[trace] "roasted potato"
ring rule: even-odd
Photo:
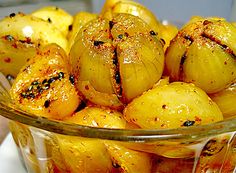
[[[151,155],[147,153],[142,152],[129,149],[119,144],[114,143],[116,142],[104,141],[105,144],[107,148],[107,150],[110,155],[112,159],[114,170],[119,170],[119,172],[124,173],[150,173],[152,168],[152,162]]]
[[[232,24],[221,18],[195,18],[187,24],[180,30],[175,38],[171,42],[166,52],[165,71],[167,75],[169,75],[172,81],[182,81],[192,83],[201,88],[208,93],[215,93],[229,86],[236,78],[236,63],[235,58],[236,49],[235,45],[236,35],[236,28]]]
[[[229,86],[229,87],[214,94],[211,94],[210,96],[213,101],[218,105],[224,116],[224,118],[228,118],[236,115],[236,107],[234,105],[236,102],[236,85],[234,82],[233,84]]]
[[[67,12],[63,9],[55,6],[47,6],[36,10],[31,13],[32,15],[42,19],[52,24],[56,28],[57,28],[66,38],[69,30],[69,27],[72,23],[73,22],[73,18],[72,15]]]
[[[109,16],[108,18],[116,13],[125,13],[130,14],[136,16],[140,18],[148,24],[155,33],[161,35],[160,29],[161,25],[161,24],[154,14],[151,11],[141,4],[137,2],[129,0],[106,0],[106,2],[105,2],[101,12],[101,15]],[[111,13],[112,14],[107,14],[107,13]]]
[[[21,70],[16,79],[10,91],[11,98],[18,107],[27,112],[32,113],[39,116],[44,116],[50,118],[57,119],[61,119],[72,114],[80,103],[80,99],[75,89],[74,84],[74,79],[70,72],[70,69],[67,56],[64,50],[55,44],[50,44],[52,45],[48,45],[38,52],[36,56],[32,57]]]
[[[141,94],[146,90],[152,87],[161,77],[164,66],[164,55],[162,46],[154,31],[152,31],[150,27],[139,18],[128,14],[118,14],[110,21],[103,18],[99,18],[88,23],[78,34],[76,40],[77,40],[72,47],[70,54],[70,58],[74,75],[75,75],[77,88],[87,100],[93,103],[104,106],[108,106],[116,109],[122,106],[122,103],[126,103],[130,101]],[[99,95],[104,98],[100,100],[95,96],[89,95],[88,90],[91,88],[101,94]],[[92,87],[90,87],[83,83],[87,83]],[[110,100],[106,99],[109,95]]]
[[[105,146],[101,140],[95,139],[84,138],[69,136],[57,135],[58,141],[59,146],[62,157],[63,158],[57,158],[56,155],[51,159],[55,160],[55,163],[59,168],[61,163],[60,159],[66,165],[67,171],[74,173],[110,173],[112,169],[112,162],[110,157]]]
[[[125,147],[115,142],[105,140],[107,141],[103,141],[105,147],[106,145],[106,150],[103,157],[109,153],[109,155],[112,160],[111,164],[113,171],[120,171],[126,173],[140,172],[141,173],[149,173],[151,169],[151,158],[149,154],[132,150]],[[117,128],[122,129],[127,128],[127,122],[123,119],[122,114],[116,111],[109,109],[104,109],[93,107],[87,107],[76,113],[71,117],[64,121],[68,122],[95,127],[112,128]],[[88,140],[81,139],[80,143],[83,143],[83,148],[92,147],[97,147],[95,143],[99,140],[94,140],[94,146],[90,146],[87,142]],[[90,168],[92,172],[93,169],[95,173],[97,171],[93,166],[94,163],[92,161]],[[71,143],[71,145],[75,145],[79,144],[79,146],[75,147],[79,150],[80,147],[79,139],[78,142]],[[100,150],[96,149],[93,153],[104,152],[104,149]],[[69,143],[67,141],[63,141],[61,145]],[[101,160],[98,153],[96,160]],[[73,146],[63,146],[63,148],[70,148]],[[82,158],[78,158],[78,161],[76,161],[75,157],[73,163],[77,162]],[[69,157],[69,155],[65,155],[65,159]],[[82,171],[87,172],[86,169]],[[91,149],[85,149],[88,150],[93,150]],[[78,150],[74,152],[79,152]],[[93,154],[90,158],[94,155]],[[144,164],[137,164],[142,163]],[[97,145],[100,146],[100,144]]]
[[[0,21],[0,37],[4,37],[9,35],[13,37],[15,39],[20,41],[24,43],[33,44],[37,46],[47,45],[47,44],[51,43],[55,43],[62,47],[67,53],[68,51],[68,42],[65,36],[55,27],[51,24],[46,21],[36,17],[28,14],[28,15],[22,13],[18,13],[18,14],[13,13],[8,16],[4,18]]]
[[[13,77],[16,77],[20,70],[31,57],[35,56],[39,48],[35,45],[30,43],[24,42],[20,42],[22,41],[15,39],[13,36],[9,35],[5,35],[7,36],[2,36],[0,39],[0,65],[0,70],[5,76],[9,75]]]
[[[69,48],[70,50],[72,46],[76,41],[75,39],[78,33],[83,26],[90,21],[97,18],[99,16],[96,14],[83,11],[79,12],[73,17],[73,22],[70,26],[69,24],[69,31],[67,36],[69,44]]]
[[[94,127],[113,128],[118,128],[122,129],[126,128],[127,124],[127,121],[125,120],[120,112],[109,109],[103,108],[91,107],[87,107],[76,113],[73,116],[66,119],[64,121],[77,124],[90,126]]]
[[[147,129],[160,129],[173,128],[186,127],[196,125],[201,125],[211,123],[218,121],[223,120],[223,117],[221,112],[217,105],[210,99],[204,91],[194,85],[181,82],[175,82],[168,85],[158,86],[146,92],[141,96],[135,99],[128,105],[126,107],[124,111],[124,116],[128,121],[136,124],[142,128]]]

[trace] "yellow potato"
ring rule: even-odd
[[[169,75],[172,81],[182,81],[192,83],[201,88],[209,94],[215,93],[229,86],[236,78],[236,64],[235,60],[236,48],[235,44],[236,36],[236,28],[232,24],[221,18],[200,18],[198,17],[193,19],[188,23],[180,30],[175,38],[171,41],[170,45],[166,51],[166,56],[165,67],[166,75]]]
[[[69,44],[69,48],[70,50],[72,46],[76,41],[75,39],[78,33],[83,26],[90,21],[97,18],[98,16],[97,14],[81,11],[82,12],[78,12],[73,18],[73,22],[69,27],[69,31],[67,36]]]
[[[106,16],[107,14],[105,13],[111,13],[110,15],[112,15],[116,13],[125,13],[130,14],[136,16],[140,18],[147,23],[156,34],[161,34],[160,30],[161,24],[154,14],[151,11],[141,4],[137,2],[128,0],[107,0],[105,3],[103,8],[101,14]],[[107,15],[109,16],[109,14]]]
[[[46,21],[31,15],[26,15],[22,13],[18,13],[18,14],[13,13],[9,16],[4,18],[0,21],[0,37],[4,37],[5,36],[10,35],[15,38],[15,39],[29,44],[33,44],[37,46],[44,45],[51,43],[55,43],[62,47],[67,53],[68,51],[68,42],[65,36],[55,27],[51,24]]]
[[[175,25],[171,24],[162,24],[160,27],[161,36],[160,36],[164,41],[164,51],[166,51],[167,47],[169,47],[171,40],[176,36],[178,32],[178,28]]]
[[[36,10],[31,13],[34,16],[42,19],[50,23],[54,26],[66,37],[68,33],[69,29],[69,27],[72,23],[73,21],[73,17],[63,9],[55,6],[47,6]]]
[[[74,123],[82,125],[90,126],[94,127],[113,128],[117,128],[122,129],[126,128],[127,124],[127,123],[120,112],[109,109],[103,108],[91,107],[87,107],[76,113],[73,116],[66,119],[64,120],[67,122]]]
[[[103,141],[105,148],[106,146],[106,152],[102,154],[104,158],[108,153],[113,162],[109,166],[113,166],[113,171],[118,170],[127,173],[149,173],[151,169],[151,158],[149,154],[132,150],[125,147],[118,143],[111,141],[105,140],[107,141]],[[131,126],[123,119],[122,114],[116,111],[108,109],[104,109],[93,107],[87,107],[76,113],[71,117],[64,121],[68,122],[95,127],[112,128],[116,128],[123,129]],[[99,140],[94,140],[94,146],[90,146],[87,142],[90,141],[81,138],[80,142],[84,144],[83,148],[92,147],[96,148],[101,147],[99,143],[97,147],[95,143]],[[101,161],[98,151],[103,152],[105,151],[102,149],[97,149],[93,152],[99,155],[95,156],[98,157],[97,160]],[[80,146],[79,142],[74,142],[70,145],[79,145]],[[74,159],[73,163],[78,162],[80,158]],[[67,141],[63,141],[61,145],[67,144]],[[68,148],[73,146],[63,146],[63,148]],[[91,169],[93,168],[95,171],[92,161],[91,165]],[[78,146],[73,147],[79,150]],[[67,154],[65,158],[69,157]],[[88,150],[94,150],[92,149],[85,149]],[[138,164],[142,162],[144,164]],[[70,138],[67,139],[70,140]],[[92,138],[91,141],[92,143]]]
[[[58,140],[59,150],[61,152],[62,158],[58,158],[56,154],[53,158],[57,167],[63,167],[61,164],[64,162],[68,171],[74,173],[110,173],[112,168],[112,162],[106,148],[101,140],[94,139],[84,138],[69,136],[57,135]],[[63,162],[60,161],[62,160]]]
[[[160,79],[163,72],[164,64],[164,51],[159,39],[149,26],[139,18],[129,14],[116,14],[112,20],[109,20],[105,18],[99,18],[88,23],[83,27],[77,35],[76,40],[70,52],[70,56],[73,72],[77,80],[76,87],[86,99],[95,104],[106,106],[118,109],[122,106],[122,103],[128,103],[134,98],[140,95],[145,91],[152,87]],[[93,93],[99,93],[99,98],[90,93],[91,89]]]
[[[108,141],[104,141],[105,144],[110,155],[112,159],[114,170],[118,170],[122,172],[123,173],[150,173],[152,168],[152,162],[151,155],[146,153],[129,149],[119,144],[117,144],[114,142]]]
[[[193,84],[189,84],[180,82],[175,82],[168,85],[158,86],[153,89],[148,91],[141,96],[135,99],[125,108],[124,113],[125,118],[129,121],[136,124],[142,128],[149,129],[155,129],[174,128],[185,127],[195,125],[201,125],[211,123],[222,120],[223,118],[222,114],[217,105],[208,97],[206,93],[199,88],[194,86]]]
[[[70,72],[69,68],[70,69],[67,56],[63,49],[55,44],[52,44],[45,47],[39,51],[37,55],[31,58],[21,70],[14,82],[12,87],[10,91],[11,97],[17,106],[23,110],[34,114],[39,116],[43,116],[55,119],[61,119],[72,114],[80,103],[80,99],[75,89],[74,85],[74,79]]]
[[[25,43],[15,39],[14,37],[10,35],[7,35],[0,38],[0,71],[5,75],[10,75],[14,77],[16,77],[20,70],[30,58],[36,55],[38,49],[36,45],[25,42]]]
[[[224,118],[226,118],[231,117],[236,115],[236,107],[234,105],[236,102],[236,85],[234,82],[232,85],[227,88],[222,90],[219,92],[210,95],[211,99],[218,105],[224,116]]]

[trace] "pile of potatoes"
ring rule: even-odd
[[[235,45],[236,35],[236,27],[222,18],[211,17],[207,18],[194,17],[179,30],[172,24],[164,25],[144,6],[133,1],[123,0],[107,0],[100,14],[94,14],[87,12],[78,12],[74,17],[59,7],[44,7],[29,14],[19,13],[12,13],[0,21],[0,62],[0,71],[4,74],[15,78],[10,93],[12,99],[17,106],[24,111],[55,120],[59,120],[94,127],[128,129],[160,129],[179,128],[213,123],[235,115],[236,109],[233,105],[236,100],[235,84],[236,74],[236,49]],[[68,150],[77,150],[79,145],[91,145],[90,149],[104,151],[102,156],[94,151],[89,151],[91,157],[95,162],[97,157],[105,157],[100,164],[91,163],[91,167],[85,168],[87,172],[98,170],[102,172],[111,172],[113,164],[120,165],[118,169],[128,172],[151,172],[151,161],[149,156],[146,152],[135,151],[114,143],[89,140],[68,139],[64,136],[59,139],[62,154],[73,160],[66,160],[66,165],[74,172],[84,172],[79,168],[74,166],[76,161]],[[128,160],[133,157],[133,164]]]

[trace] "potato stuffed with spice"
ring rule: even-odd
[[[32,57],[25,65],[21,70],[14,82],[10,92],[11,97],[14,102],[18,107],[27,112],[32,113],[36,115],[56,119],[61,119],[72,114],[78,106],[80,102],[80,99],[78,95],[74,86],[74,79],[70,72],[70,68],[68,62],[68,58],[64,50],[58,46],[54,44],[50,44],[39,51],[36,56]]]
[[[212,101],[204,91],[194,85],[181,82],[174,82],[167,85],[158,86],[146,92],[141,96],[135,99],[125,108],[124,113],[125,118],[129,121],[136,124],[142,128],[147,129],[160,129],[175,128],[186,127],[211,123],[223,120],[223,117],[221,112],[217,105]]]
[[[201,88],[208,93],[215,93],[229,86],[236,78],[236,63],[235,59],[236,49],[235,45],[236,35],[236,27],[222,18],[202,18],[198,17],[193,19],[180,30],[175,38],[171,42],[166,52],[165,70],[167,75],[169,75],[172,81],[182,81],[192,83]]]
[[[149,89],[161,78],[164,66],[164,57],[163,48],[159,39],[154,31],[143,21],[138,17],[128,14],[115,14],[111,21],[105,18],[99,18],[91,21],[84,26],[77,35],[76,41],[72,47],[70,54],[70,58],[74,75],[76,80],[76,87],[84,97],[92,103],[104,106],[108,106],[117,109],[123,106],[123,103],[128,103],[134,98],[140,95],[145,91]]]

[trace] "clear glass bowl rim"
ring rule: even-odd
[[[208,137],[236,131],[236,118],[225,119],[225,120],[218,122],[205,125],[197,126],[186,127],[174,129],[126,129],[117,129],[101,128],[85,126],[76,124],[68,123],[60,121],[53,120],[27,113],[15,108],[14,106],[1,99],[0,102],[0,115],[1,115],[11,120],[27,125],[31,126],[51,132],[66,135],[75,136],[104,139],[121,141],[138,142],[152,142],[166,140],[171,140],[175,141],[178,140],[182,140],[191,142],[202,139]]]

